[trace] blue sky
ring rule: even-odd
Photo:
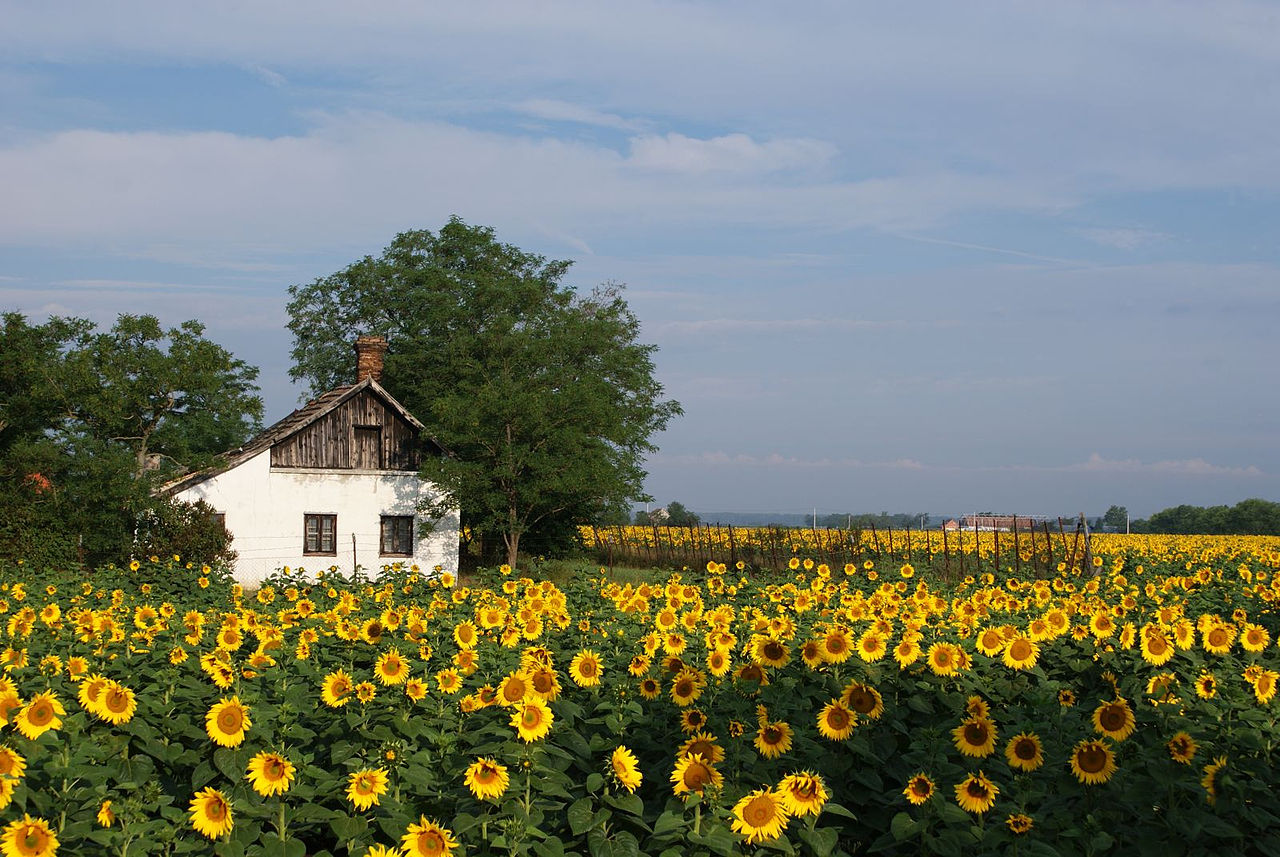
[[[659,378],[687,412],[665,431],[649,464],[649,492],[702,511],[1000,511],[1036,514],[1100,513],[1114,502],[1142,515],[1176,503],[1232,503],[1253,495],[1280,501],[1280,399],[1275,396],[1280,286],[1280,10],[1273,3],[975,3],[232,3],[0,4],[0,309],[85,316],[106,325],[121,311],[205,321],[211,336],[260,369],[269,419],[287,414],[300,396],[289,384],[286,291],[379,250],[400,230],[440,227],[454,213],[528,250],[573,261],[574,286],[621,281],[656,353]]]

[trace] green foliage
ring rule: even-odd
[[[1152,515],[1149,520],[1133,522],[1133,532],[1173,534],[1244,535],[1280,535],[1280,504],[1256,498],[1244,500],[1231,507],[1223,505],[1208,507],[1185,505],[1167,508]]]
[[[243,442],[261,423],[262,403],[253,384],[258,372],[203,336],[203,326],[194,320],[165,331],[154,316],[121,315],[110,330],[97,333],[90,321],[57,318],[34,326],[19,314],[4,315],[0,339],[0,481],[0,556],[37,564],[124,562],[136,549],[133,542],[141,524],[169,521],[163,541],[171,544],[178,530],[202,517],[151,493],[162,478],[199,467],[219,452]],[[191,551],[214,558],[224,554],[226,537],[196,525]],[[222,540],[216,548],[205,536]]]
[[[424,230],[399,234],[379,258],[367,257],[330,276],[290,288],[290,328],[294,336],[292,376],[318,392],[349,381],[350,343],[361,333],[389,338],[383,385],[420,419],[449,455],[424,461],[423,475],[444,488],[448,496],[432,511],[441,513],[445,502],[461,506],[464,525],[502,540],[508,562],[514,562],[524,534],[568,529],[563,522],[589,521],[621,502],[642,497],[642,455],[655,449],[649,439],[680,411],[653,377],[652,346],[638,343],[639,323],[614,285],[580,296],[560,283],[571,263],[547,260],[496,240],[493,230],[452,219],[436,234]]]

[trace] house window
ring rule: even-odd
[[[380,555],[410,556],[413,554],[413,516],[381,516]]]
[[[312,554],[336,556],[336,515],[312,514],[305,514],[304,519],[304,554]]]

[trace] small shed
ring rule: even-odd
[[[283,566],[313,572],[334,567],[349,574],[356,566],[375,576],[383,566],[398,562],[431,573],[435,570],[457,572],[460,518],[456,509],[438,520],[425,517],[419,508],[441,496],[436,486],[418,476],[422,456],[445,454],[419,421],[380,385],[386,341],[379,337],[360,337],[356,342],[357,382],[330,390],[278,422],[241,447],[225,453],[215,465],[163,485],[160,493],[189,502],[203,500],[215,509],[233,538],[232,547],[237,553],[234,576],[243,585],[255,585]]]

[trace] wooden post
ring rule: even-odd
[[[1015,557],[1014,564],[1015,575],[1020,575],[1020,552],[1019,533],[1016,513],[1013,518],[1014,553]]]
[[[944,580],[951,581],[950,573],[949,556],[948,546],[947,529],[944,522],[942,533],[944,552]]]
[[[728,528],[729,534],[730,560],[730,565],[736,572],[736,561],[737,563],[734,529],[733,525],[731,523]]]
[[[1001,572],[1000,559],[1000,544],[999,531],[998,527],[993,527],[994,553],[994,567],[997,574]]]
[[[878,533],[874,524],[872,522],[871,527],[878,557],[884,554],[879,540]]]

